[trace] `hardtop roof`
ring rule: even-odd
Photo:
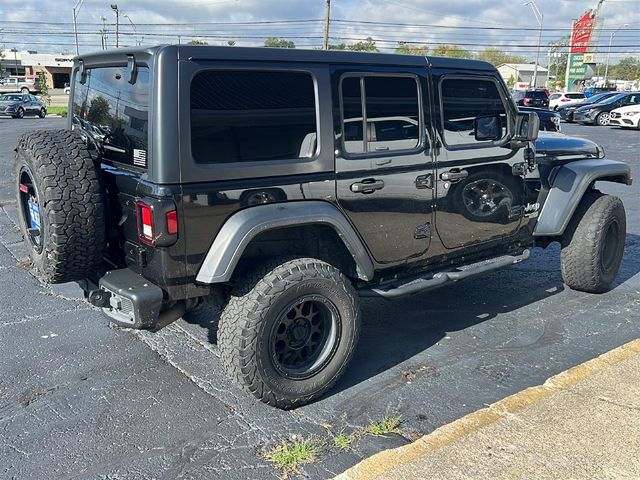
[[[115,60],[119,58],[126,62],[126,55],[147,57],[159,54],[164,50],[175,49],[178,60],[207,61],[221,60],[226,61],[259,61],[282,62],[358,64],[420,67],[429,65],[435,68],[444,68],[478,70],[495,70],[494,66],[487,62],[473,60],[443,57],[346,51],[336,50],[315,50],[255,47],[217,46],[173,45],[160,45],[152,47],[124,49],[101,51],[75,57],[74,61],[83,60],[88,63],[105,61],[105,57]]]

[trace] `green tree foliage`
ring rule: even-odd
[[[108,123],[110,107],[109,102],[103,97],[99,96],[92,100],[89,109],[87,116],[87,120],[91,123],[96,124],[103,124]]]
[[[43,71],[38,71],[37,74],[37,80],[40,93],[40,98],[46,105],[50,105],[51,101],[51,98],[49,94],[49,89],[47,84],[46,73]]]
[[[486,61],[496,66],[506,63],[528,63],[527,59],[521,56],[516,55],[508,54],[496,48],[488,48],[481,52],[477,55],[477,59],[480,60]]]
[[[344,43],[339,43],[341,44],[330,44],[329,46],[329,50],[347,50],[348,46]]]
[[[192,39],[186,44],[191,45],[208,45],[208,42],[204,41],[205,40]]]
[[[469,51],[456,45],[438,45],[433,51],[433,56],[438,56],[459,58],[463,58],[470,59],[474,58],[473,54]]]
[[[353,51],[375,52],[379,51],[377,47],[375,42],[372,37],[367,37],[364,41],[360,41],[355,43],[348,46],[347,49]]]
[[[570,43],[570,36],[567,35],[559,39],[548,43],[550,54],[550,58],[551,62],[548,68],[550,76],[556,77],[555,83],[559,84],[562,89],[564,86],[568,59],[567,48]]]
[[[621,59],[620,62],[609,69],[609,77],[624,80],[636,80],[640,79],[640,58],[630,56]]]
[[[285,39],[274,37],[268,37],[264,42],[264,47],[283,48],[295,48],[295,44],[293,41]]]
[[[429,47],[425,45],[410,45],[404,42],[398,42],[398,45],[395,50],[395,53],[399,54],[403,54],[425,56],[429,51]]]

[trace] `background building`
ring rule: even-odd
[[[5,75],[18,75],[35,76],[40,72],[44,72],[46,79],[49,88],[63,88],[66,83],[70,82],[70,76],[73,64],[73,55],[63,54],[41,54],[34,51],[19,51],[10,49],[2,50],[3,57],[0,61]]]
[[[525,88],[531,85],[535,68],[535,64],[525,64],[505,63],[498,66],[497,68],[506,83],[517,88]],[[535,87],[545,87],[547,78],[548,69],[538,64],[536,83]]]

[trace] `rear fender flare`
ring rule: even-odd
[[[212,244],[196,277],[196,281],[206,284],[229,282],[246,247],[257,235],[271,229],[316,224],[327,225],[333,228],[343,242],[355,261],[358,278],[369,282],[374,276],[373,263],[363,243],[354,228],[340,211],[331,203],[320,201],[304,201],[302,202],[276,203],[254,206],[237,212],[227,219]]]
[[[543,206],[533,233],[534,236],[561,236],[565,230],[584,194],[595,181],[607,181],[631,185],[632,181],[630,167],[625,163],[618,161],[602,159],[587,159],[568,163],[559,168],[553,180],[550,191]]]

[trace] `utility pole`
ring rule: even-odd
[[[115,12],[116,16],[116,48],[119,48],[119,12],[118,5],[116,4],[111,4],[111,9]]]
[[[326,9],[324,23],[324,30],[323,49],[328,51],[329,47],[329,40],[330,18],[330,4],[331,0],[326,0]]]
[[[77,17],[81,8],[83,4],[84,0],[77,0],[73,7],[73,17],[74,31],[76,51],[76,55],[79,55],[79,45],[78,41],[77,22]]]
[[[613,32],[611,33],[609,42],[607,55],[606,60],[606,65],[604,77],[604,86],[605,88],[608,84],[608,74],[612,44],[613,40],[616,35],[621,29],[626,28],[630,25],[628,24],[624,24],[624,25],[620,27]]]
[[[533,81],[533,87],[536,88],[537,77],[540,52],[542,38],[542,33],[544,17],[536,5],[535,0],[530,0],[532,1],[525,2],[524,5],[530,5],[539,24],[538,42],[537,44],[536,59],[533,76],[532,83]]]
[[[103,27],[101,31],[100,30],[101,36],[102,49],[105,50],[107,49],[107,34],[106,21],[106,17],[102,16],[101,15],[101,19],[103,23]]]
[[[136,26],[127,13],[122,15],[129,21],[133,28],[134,32],[135,42],[136,46],[139,46],[140,44],[139,40],[138,42],[138,37],[137,30]]]

